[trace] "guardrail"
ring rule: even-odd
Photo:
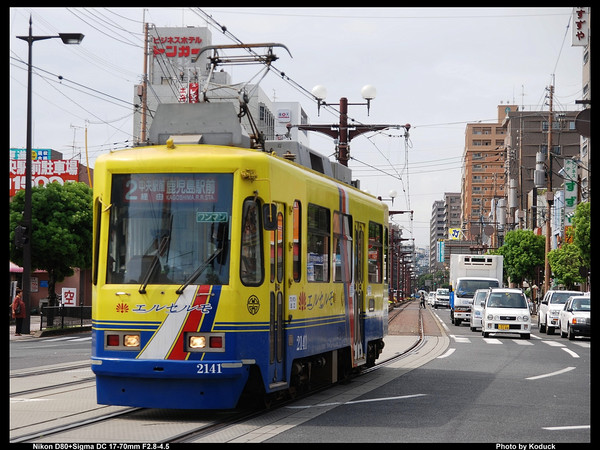
[[[78,326],[91,325],[92,321],[91,316],[91,306],[79,306],[69,307],[59,306],[55,307],[43,306],[40,311],[40,330],[51,328],[58,328],[58,329]]]

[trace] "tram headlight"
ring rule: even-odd
[[[189,341],[189,347],[192,349],[200,349],[205,348],[206,344],[206,337],[204,336],[190,336]]]
[[[140,335],[134,334],[127,334],[123,336],[123,345],[126,347],[139,347],[140,345]]]
[[[199,332],[188,332],[186,334],[184,342],[185,351],[190,352],[225,352],[225,333]]]
[[[134,350],[139,350],[141,347],[141,334],[136,332],[128,331],[110,331],[105,336],[105,350],[125,350],[129,351]]]

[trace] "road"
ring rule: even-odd
[[[423,317],[424,342],[442,339],[449,344],[427,357],[427,345],[417,348],[414,357],[421,358],[419,364],[385,368],[379,371],[379,379],[362,378],[376,375],[367,374],[344,386],[333,388],[332,392],[343,389],[341,397],[349,400],[331,404],[332,397],[318,397],[288,411],[303,414],[304,418],[277,428],[272,425],[281,421],[285,411],[274,411],[264,418],[264,428],[270,430],[260,442],[285,443],[297,442],[444,443],[472,442],[479,443],[585,443],[591,440],[590,350],[591,340],[579,338],[572,342],[559,336],[540,334],[535,326],[530,340],[522,340],[516,336],[493,336],[484,340],[479,332],[471,332],[467,323],[457,327],[450,323],[448,310],[427,310]],[[41,367],[74,361],[89,361],[91,338],[89,332],[76,335],[10,342],[10,370]],[[418,305],[409,305],[390,325],[390,335],[411,335],[417,332]]]
[[[444,332],[450,336],[450,345],[442,355],[359,398],[362,402],[343,405],[278,435],[266,442],[400,442],[489,443],[518,442],[571,443],[590,442],[590,340],[569,341],[556,335],[550,336],[538,334],[536,327],[530,340],[523,340],[511,335],[483,339],[480,332],[471,332],[467,323],[457,327],[451,324],[448,310],[439,309],[432,312],[440,319]]]

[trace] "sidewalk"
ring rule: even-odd
[[[9,330],[10,340],[25,340],[33,338],[45,337],[50,336],[65,335],[89,331],[91,330],[91,325],[64,327],[66,328],[56,328],[40,330],[40,324],[41,316],[37,315],[32,315],[30,318],[30,333],[19,336],[15,336],[15,324],[11,323],[9,326]]]
[[[40,333],[40,319],[41,319],[39,315],[31,315],[30,318],[30,334],[23,334],[20,336],[15,336],[15,324],[13,323],[10,324],[9,327],[10,340],[19,340],[28,339],[36,337],[36,333]]]

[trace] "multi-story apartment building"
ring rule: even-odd
[[[442,264],[439,260],[438,251],[438,242],[441,240],[447,239],[447,235],[444,234],[444,200],[437,200],[433,202],[430,219],[430,231],[429,254],[429,262],[430,270],[441,268]]]
[[[434,201],[430,219],[429,266],[431,270],[442,269],[447,257],[447,253],[444,249],[444,255],[440,255],[441,248],[437,242],[449,240],[449,229],[454,228],[461,229],[461,216],[460,212],[461,198],[461,193],[444,193],[444,199]]]
[[[508,114],[518,110],[517,105],[498,105],[498,123],[485,124],[481,123],[471,123],[466,125],[465,140],[465,149],[463,155],[463,170],[461,184],[461,221],[465,239],[475,241],[481,244],[497,246],[499,243],[497,238],[499,222],[497,209],[498,201],[505,197],[505,168],[506,150],[505,145],[506,129],[503,125],[503,121]]]

